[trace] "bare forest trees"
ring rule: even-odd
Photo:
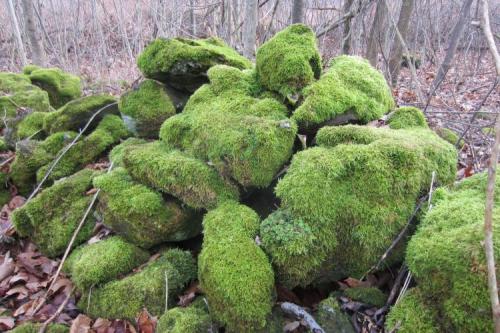
[[[250,58],[254,57],[256,42],[256,34],[258,15],[258,0],[247,0],[245,7],[245,17],[243,29],[243,53],[246,57]]]
[[[26,65],[27,64],[27,60],[25,51],[22,39],[18,21],[15,11],[14,7],[13,0],[6,0],[7,8],[8,8],[11,21],[12,27],[17,45],[18,50],[22,65]]]
[[[383,29],[385,20],[386,7],[383,0],[378,0],[375,5],[376,9],[372,27],[370,30],[370,34],[365,55],[365,56],[373,66],[376,66],[378,58],[378,53],[379,48],[383,47],[385,40],[385,30]]]
[[[295,0],[293,1],[292,14],[292,23],[298,23],[303,22],[304,17],[304,0]]]
[[[397,25],[397,28],[400,34],[403,41],[396,37],[394,40],[393,45],[391,51],[391,57],[389,61],[389,70],[392,86],[396,84],[399,74],[401,66],[401,61],[403,53],[403,43],[407,38],[408,29],[412,12],[414,5],[414,0],[403,0]]]
[[[22,0],[21,3],[24,14],[25,24],[25,33],[28,37],[31,48],[32,56],[32,62],[37,65],[44,66],[45,64],[45,53],[41,45],[40,41],[39,32],[37,28],[36,28],[34,11],[33,4],[32,0]]]
[[[348,54],[350,53],[351,45],[351,25],[352,17],[348,16],[350,17],[347,17],[344,23],[343,33],[342,44],[342,53],[344,54]],[[344,11],[345,13],[349,13],[354,3],[354,0],[346,0],[344,4]]]

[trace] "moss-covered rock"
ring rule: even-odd
[[[92,123],[90,124],[89,129],[95,128],[99,122],[101,120],[108,114],[119,114],[115,98],[108,95],[92,95],[74,100],[66,104],[55,112],[51,112],[44,120],[44,130],[50,134],[61,131],[70,130],[78,131],[84,127],[88,121],[96,112],[105,107],[94,119]]]
[[[89,315],[95,318],[110,318],[134,320],[145,307],[153,316],[160,316],[166,309],[165,301],[168,296],[168,306],[172,307],[176,302],[176,297],[188,282],[196,277],[196,262],[189,252],[176,249],[171,249],[162,254],[159,258],[145,266],[141,271],[128,276],[120,280],[111,281],[87,293],[83,294],[78,306]]]
[[[43,324],[37,323],[25,323],[7,332],[12,333],[38,333],[42,325]],[[61,324],[55,324],[51,323],[46,327],[45,332],[48,333],[67,333],[71,330],[70,329],[69,327]]]
[[[345,295],[353,300],[357,301],[378,307],[382,307],[386,304],[387,296],[381,290],[375,287],[357,287],[353,288],[349,288],[344,291]]]
[[[305,100],[294,112],[292,117],[299,125],[300,129],[307,129],[316,128],[325,123],[342,123],[355,120],[362,123],[377,119],[394,107],[394,101],[389,87],[383,75],[362,58],[354,56],[338,56],[331,61],[329,70],[317,81],[305,88],[303,92]]]
[[[297,128],[294,122],[287,118],[287,110],[285,106],[273,98],[259,98],[259,88],[253,71],[242,71],[226,66],[214,66],[207,72],[211,83],[202,87],[190,98],[183,112],[166,120],[160,131],[160,138],[171,147],[177,148],[213,165],[221,175],[232,178],[244,187],[267,187],[286,161],[290,158]]]
[[[297,153],[294,157],[285,177],[279,181],[275,190],[277,195],[282,201],[282,209],[289,211],[287,216],[273,215],[261,225],[261,234],[264,248],[271,258],[280,281],[288,286],[307,285],[317,278],[338,279],[346,276],[361,277],[371,266],[375,264],[405,224],[412,213],[419,194],[428,189],[433,170],[442,184],[452,183],[455,175],[457,154],[454,148],[427,129],[396,130],[349,125],[340,127],[324,127],[318,132],[317,139],[319,146]],[[293,241],[281,241],[286,237]]]
[[[118,167],[112,171],[94,179],[95,187],[101,189],[99,201],[99,207],[104,216],[104,223],[109,227],[129,241],[141,247],[146,248],[168,241],[181,241],[195,236],[201,232],[201,217],[196,216],[191,210],[183,208],[173,200],[165,201],[160,193],[146,186],[132,180],[125,169]]]
[[[140,54],[137,60],[138,66],[145,77],[160,81],[176,88],[193,92],[204,83],[207,81],[206,74],[207,70],[214,65],[221,64],[227,65],[242,69],[251,68],[252,65],[250,61],[225,44],[221,39],[212,37],[207,39],[194,40],[182,38],[166,39],[161,38],[154,41]]]
[[[413,128],[417,127],[424,128],[428,128],[428,124],[422,111],[415,107],[408,106],[406,107],[401,107],[395,110],[390,116],[387,121],[390,128],[394,129]]]
[[[109,157],[110,162],[112,162],[114,167],[123,167],[123,157],[125,148],[129,146],[139,145],[142,144],[147,143],[147,141],[143,139],[132,137],[130,137],[123,141],[119,144],[114,147],[113,148],[110,152],[108,157]]]
[[[0,172],[0,207],[2,207],[9,202],[11,198],[11,194],[9,190],[8,179],[8,174],[4,173],[5,172]]]
[[[347,314],[343,313],[338,302],[335,298],[331,296],[325,299],[318,304],[318,309],[315,318],[320,326],[327,333],[354,333],[354,330]]]
[[[156,331],[158,333],[194,333],[209,332],[212,326],[210,317],[206,310],[198,306],[191,305],[191,306],[185,308],[177,307],[169,310],[159,318]]]
[[[297,96],[305,86],[310,84],[320,77],[322,68],[321,59],[318,49],[314,32],[308,27],[302,24],[294,24],[279,32],[273,37],[258,49],[256,57],[256,68],[259,81],[266,88],[292,100],[297,100]]]
[[[92,186],[92,178],[100,173],[86,169],[56,183],[52,186],[42,191],[28,203],[14,211],[12,215],[12,222],[18,234],[22,237],[28,237],[37,244],[42,253],[50,257],[54,257],[64,252],[74,231],[78,225],[93,197],[85,194]],[[90,213],[75,241],[74,247],[87,240],[91,235],[95,221]]]
[[[32,112],[22,119],[16,126],[17,130],[16,137],[17,135],[17,140],[22,139],[28,138],[33,139],[37,139],[43,137],[44,133],[43,127],[44,121],[46,117],[49,113],[45,112]]]
[[[134,179],[141,183],[146,184],[156,189],[169,194],[179,199],[190,207],[197,209],[204,208],[214,208],[217,204],[226,200],[238,198],[238,189],[228,181],[224,179],[212,168],[202,161],[191,157],[186,154],[176,150],[170,150],[161,142],[154,142],[141,145],[126,147],[123,156],[123,161],[127,170]]]
[[[456,145],[459,140],[459,135],[455,132],[447,128],[443,127],[439,127],[434,129],[435,132],[443,139],[451,144]],[[464,139],[460,140],[460,146],[464,144]],[[494,132],[495,131],[491,132],[494,133]]]
[[[9,150],[8,149],[8,147],[4,137],[0,137],[0,150],[1,152]]]
[[[200,285],[207,298],[211,315],[225,326],[228,332],[255,332],[265,327],[267,319],[271,312],[273,302],[274,282],[274,275],[270,264],[265,254],[256,244],[254,240],[259,227],[259,218],[256,213],[249,208],[234,202],[227,202],[222,204],[216,209],[208,212],[203,221],[204,233],[203,247],[199,259],[198,277],[200,281]]]
[[[162,123],[168,118],[176,113],[176,109],[169,96],[164,86],[159,82],[152,80],[146,80],[139,84],[137,88],[121,96],[119,103],[119,109],[126,123],[129,130],[140,137],[151,138],[158,138],[158,134]]]
[[[72,281],[79,290],[87,290],[92,287],[108,282],[128,273],[138,266],[146,262],[150,255],[145,251],[117,236],[113,236],[99,242],[79,247],[72,252],[65,264],[65,269],[71,277]]]
[[[44,90],[48,93],[51,105],[55,108],[59,108],[71,100],[78,98],[82,95],[82,90],[80,78],[71,74],[64,72],[58,68],[29,68],[29,77],[32,83]]]

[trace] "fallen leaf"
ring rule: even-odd
[[[92,319],[89,317],[82,314],[79,314],[74,320],[70,328],[70,333],[86,333],[91,332],[91,325]]]
[[[12,329],[15,325],[15,323],[14,318],[10,317],[0,317],[0,330],[1,328],[3,332],[4,331]]]
[[[153,333],[155,332],[156,322],[155,318],[154,318],[150,315],[146,309],[143,309],[143,310],[140,314],[137,320],[137,326],[139,330],[139,333]]]

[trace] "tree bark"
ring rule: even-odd
[[[351,49],[351,23],[352,17],[348,17],[344,23],[343,35],[342,46],[342,54],[349,54]],[[350,12],[353,5],[354,0],[345,0],[344,7],[344,14]]]
[[[379,46],[385,44],[384,38],[385,34],[383,27],[385,25],[386,7],[383,2],[383,0],[379,0],[376,4],[376,10],[374,19],[367,47],[367,51],[365,56],[373,67],[377,65],[378,55]]]
[[[13,1],[11,0],[6,0],[7,4],[7,8],[8,8],[12,25],[12,27],[18,48],[19,55],[21,59],[22,64],[24,67],[27,63],[27,60],[25,51],[18,22],[15,11]]]
[[[243,29],[243,54],[248,58],[253,59],[255,51],[256,37],[256,33],[258,14],[258,0],[247,0],[245,8],[245,17]]]
[[[33,7],[33,4],[31,0],[22,0],[21,2],[24,14],[25,22],[25,32],[29,39],[31,47],[32,55],[32,63],[41,66],[45,66],[45,55],[39,36],[38,32],[35,25],[35,19]]]
[[[391,51],[391,56],[389,62],[389,69],[392,85],[394,86],[397,82],[401,66],[402,55],[403,51],[403,46],[401,41],[397,35],[394,39],[393,45]],[[401,9],[397,25],[397,29],[398,29],[403,40],[407,39],[408,28],[410,20],[414,5],[414,0],[403,0]]]
[[[293,2],[292,15],[292,24],[297,23],[302,23],[304,19],[304,1],[302,0],[294,0]]]

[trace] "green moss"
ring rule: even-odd
[[[159,318],[156,331],[158,333],[190,333],[209,332],[212,327],[210,317],[206,311],[198,307],[191,306],[186,308],[177,307],[169,310]]]
[[[436,324],[436,320],[438,317],[438,313],[431,309],[425,304],[423,295],[417,287],[413,289],[410,289],[398,304],[392,307],[386,319],[385,327],[387,332],[391,332],[398,324],[397,332],[404,333],[435,333],[442,332]]]
[[[220,39],[212,37],[207,39],[194,40],[181,38],[167,39],[157,39],[150,44],[146,48],[139,56],[137,60],[138,66],[145,77],[157,80],[172,85],[177,88],[183,88],[189,91],[193,92],[202,84],[206,81],[206,73],[209,68],[218,64],[223,64],[242,69],[251,68],[252,64],[249,60],[240,55],[234,50],[228,46]]]
[[[42,68],[33,70],[30,68],[29,78],[33,84],[46,91],[49,95],[50,103],[54,108],[58,108],[72,100],[78,98],[82,95],[82,90],[80,78],[71,74],[64,72],[58,68]]]
[[[355,288],[349,288],[344,291],[345,295],[353,300],[368,304],[375,306],[379,308],[383,307],[386,303],[387,297],[381,290],[375,287],[357,287]]]
[[[143,144],[147,142],[146,140],[133,137],[132,137],[125,140],[119,144],[114,147],[110,152],[109,154],[109,158],[110,162],[112,162],[114,167],[122,167],[123,165],[123,156],[125,148],[131,146]]]
[[[166,148],[162,142],[154,142],[125,148],[123,159],[126,168],[132,177],[139,182],[174,196],[194,209],[205,208],[213,208],[219,203],[229,199],[236,199],[238,195],[238,189],[220,176],[207,164],[178,151]]]
[[[82,168],[86,165],[93,162],[107,150],[122,139],[127,137],[129,133],[120,117],[115,115],[106,115],[100,122],[96,129],[91,133],[79,141],[72,147],[67,152],[59,161],[50,174],[48,178],[49,181],[59,179],[70,175]],[[52,163],[49,163],[37,170],[37,181],[39,182],[46,174]]]
[[[175,107],[162,84],[153,80],[145,80],[135,89],[121,96],[119,103],[119,109],[127,125],[131,131],[141,137],[150,138],[157,138],[162,123],[168,118],[176,113]]]
[[[30,137],[35,139],[39,137],[43,136],[43,126],[45,117],[50,113],[44,112],[33,112],[28,115],[22,120],[18,123],[17,128],[17,137],[20,139],[24,139]]]
[[[8,150],[8,146],[7,145],[4,137],[0,137],[0,151],[6,151]]]
[[[208,73],[211,84],[201,87],[190,99],[183,112],[166,120],[160,131],[160,138],[170,146],[185,151],[194,156],[213,165],[221,175],[232,178],[245,187],[267,187],[275,175],[290,157],[297,129],[295,123],[286,118],[287,111],[284,105],[271,98],[255,98],[259,88],[251,71],[241,71],[225,66],[214,66]]]
[[[33,64],[28,64],[30,65],[26,65],[23,69],[23,74],[24,74],[29,76],[32,72],[36,70],[41,69],[41,67]]]
[[[343,313],[338,302],[335,297],[330,296],[322,301],[318,305],[318,309],[315,317],[319,325],[324,329],[325,333],[354,333],[354,330],[347,314]]]
[[[434,130],[441,138],[450,143],[454,145],[459,141],[459,135],[455,132],[447,128],[441,127],[439,127],[434,129]],[[464,139],[460,140],[460,145],[461,147],[464,143]]]
[[[168,302],[170,307],[176,303],[177,296],[188,282],[196,277],[196,262],[189,252],[173,249],[165,253],[175,252],[168,257],[164,254],[154,261],[145,266],[141,271],[128,276],[120,280],[111,281],[87,293],[83,294],[78,305],[84,312],[93,317],[135,320],[138,314],[145,308],[154,316],[159,316],[166,310],[166,285],[168,285]],[[172,256],[177,260],[177,264],[172,262]],[[183,264],[179,265],[182,260]]]
[[[65,250],[73,233],[90,203],[92,197],[85,194],[92,186],[92,178],[99,173],[86,169],[60,181],[41,192],[27,204],[15,210],[12,216],[12,223],[21,237],[29,237],[45,255],[52,257],[62,254]],[[95,221],[91,213],[78,235],[74,244],[76,246],[87,240],[91,236]]]
[[[314,128],[329,121],[333,121],[338,117],[344,117],[349,116],[363,123],[377,119],[394,107],[394,101],[389,87],[383,75],[369,64],[366,60],[353,56],[340,56],[333,59],[330,65],[330,69],[316,82],[304,89],[304,101],[295,111],[292,117],[298,123],[300,128]]]
[[[11,198],[11,194],[9,188],[8,181],[8,176],[5,172],[0,172],[0,207],[2,207],[9,202]]]
[[[401,107],[397,109],[392,113],[387,121],[390,128],[395,129],[412,128],[417,127],[424,128],[428,128],[428,124],[422,111],[415,107],[408,106],[406,107]]]
[[[94,179],[95,187],[101,189],[99,204],[100,209],[104,214],[104,223],[109,227],[129,241],[141,247],[146,248],[168,241],[181,241],[195,236],[201,232],[201,222],[193,212],[183,208],[173,200],[165,201],[160,193],[146,186],[132,180],[125,169],[119,167],[110,172]]]
[[[259,80],[262,85],[268,89],[279,93],[284,97],[291,97],[291,99],[297,99],[293,95],[299,94],[304,87],[310,84],[320,77],[321,73],[321,58],[318,50],[314,32],[308,27],[302,24],[294,24],[279,32],[273,37],[258,49],[256,57],[256,67]]]
[[[129,273],[133,269],[141,264],[145,263],[149,257],[149,253],[141,249],[117,236],[113,236],[93,244],[81,246],[73,251],[66,262],[65,269],[71,277],[72,281],[79,290],[87,290],[90,288],[115,279],[122,275]]]
[[[108,95],[93,95],[74,100],[66,104],[55,112],[51,112],[45,119],[44,126],[44,130],[48,133],[53,133],[66,130],[72,130],[77,131],[83,128],[91,117],[99,110],[106,106],[116,102],[115,98]],[[93,121],[89,129],[95,128],[101,119],[108,114],[118,114],[118,109],[116,105],[110,106],[100,112]]]
[[[42,324],[36,323],[25,323],[9,331],[9,333],[38,333]],[[50,324],[46,327],[45,332],[48,333],[67,333],[71,330],[70,329],[69,327],[61,324]]]
[[[216,209],[209,212],[204,219],[204,238],[202,251],[199,257],[199,266],[198,275],[201,287],[207,297],[211,315],[226,326],[227,332],[254,332],[265,327],[267,318],[271,312],[273,301],[274,279],[273,271],[264,252],[256,245],[254,240],[259,227],[259,218],[256,213],[249,208],[234,202],[227,202],[222,204]]]
[[[284,221],[278,219],[264,223],[261,232],[264,248],[275,265],[280,282],[291,287],[298,285],[306,285],[317,279],[338,279],[346,276],[361,277],[382,255],[407,221],[413,210],[418,196],[429,187],[432,172],[436,171],[437,179],[444,184],[452,182],[455,176],[456,154],[454,147],[441,140],[428,129],[395,130],[348,125],[340,127],[323,127],[316,137],[319,146],[297,153],[294,157],[285,177],[279,181],[275,190],[282,203],[282,208],[290,212],[292,224],[285,227],[296,231],[297,227],[308,232],[298,232],[292,236],[288,230],[280,226]],[[290,243],[279,240],[285,232],[287,237],[298,238],[303,234],[303,239],[295,239]]]

